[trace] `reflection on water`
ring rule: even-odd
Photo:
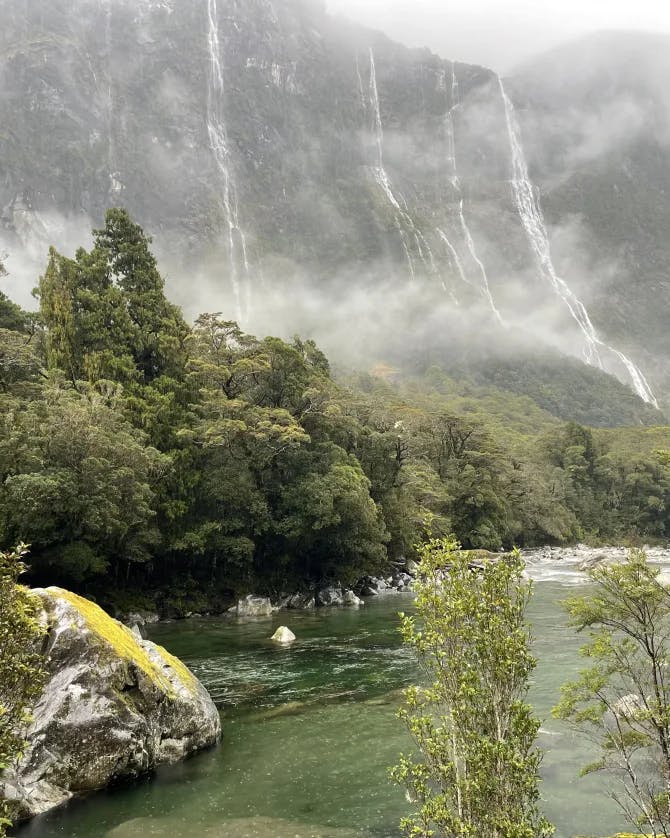
[[[22,838],[48,838],[52,836],[130,838],[137,836],[251,838],[399,838],[398,821],[408,808],[403,791],[389,782],[388,769],[411,743],[395,717],[401,689],[418,677],[413,658],[399,643],[397,611],[413,607],[408,594],[369,600],[364,608],[283,613],[267,619],[243,623],[219,619],[202,619],[153,627],[150,636],[184,659],[209,689],[222,712],[224,737],[222,746],[175,767],[163,769],[148,781],[102,793],[36,820],[19,831]],[[605,780],[597,777],[578,778],[578,770],[593,758],[582,739],[551,718],[549,710],[557,700],[559,685],[579,670],[578,640],[566,626],[558,601],[584,576],[568,564],[562,567],[534,566],[529,570],[537,582],[531,611],[539,664],[530,696],[543,722],[539,740],[545,750],[543,795],[546,814],[558,827],[556,836],[606,835],[624,827],[605,793]],[[268,639],[281,622],[287,623],[299,639],[289,647],[277,646]]]

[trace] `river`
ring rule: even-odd
[[[35,820],[18,831],[21,838],[101,838],[138,838],[145,836],[185,838],[399,838],[398,820],[409,808],[403,791],[388,780],[388,769],[410,742],[395,716],[401,688],[417,678],[412,655],[399,643],[397,611],[412,609],[412,596],[399,594],[371,600],[361,609],[323,609],[316,612],[284,612],[271,619],[239,623],[213,617],[152,626],[150,637],[183,659],[207,686],[222,712],[224,737],[221,747],[162,771],[144,782],[100,793]],[[606,793],[607,783],[604,777],[578,778],[579,767],[594,758],[585,741],[550,717],[550,708],[558,700],[560,684],[580,669],[579,640],[567,626],[559,602],[584,578],[568,565],[549,562],[530,569],[537,581],[530,611],[539,661],[530,697],[543,721],[539,742],[545,750],[542,791],[544,811],[557,826],[557,838],[579,835],[606,835],[625,827]],[[277,625],[288,624],[299,638],[291,648],[279,648],[268,640]]]

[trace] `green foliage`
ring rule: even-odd
[[[411,837],[442,836],[446,838],[538,838],[552,834],[552,829],[539,812],[538,772],[542,754],[534,747],[539,724],[525,700],[535,661],[530,651],[530,635],[524,617],[532,586],[522,578],[523,563],[515,552],[495,562],[484,561],[482,569],[473,571],[471,554],[459,550],[455,541],[431,541],[422,550],[416,602],[418,617],[402,616],[402,631],[405,642],[416,652],[425,674],[427,685],[408,688],[400,715],[416,743],[417,754],[402,757],[392,776],[406,786],[419,811],[402,821],[402,829]]]
[[[0,292],[0,328],[18,332],[23,332],[27,330],[28,322],[28,317],[25,312],[2,292]],[[3,268],[0,262],[0,279],[3,275]]]
[[[54,383],[20,409],[5,410],[0,419],[0,537],[3,543],[12,543],[27,533],[32,533],[35,572],[50,570],[48,578],[73,582],[81,582],[110,568],[117,571],[122,562],[146,562],[159,539],[156,531],[153,483],[169,465],[166,458],[146,445],[145,436],[129,424],[115,406],[120,394],[115,389],[102,394],[91,388],[81,393]]]
[[[41,317],[46,329],[46,362],[48,367],[63,370],[73,381],[109,379],[127,384],[138,382],[149,384],[162,377],[182,377],[185,358],[183,346],[189,331],[178,309],[167,301],[164,295],[164,283],[149,248],[150,241],[123,209],[108,210],[105,228],[94,232],[94,247],[89,253],[80,248],[74,260],[61,256],[52,247],[47,269],[37,288]]]
[[[370,374],[336,382],[324,355],[311,340],[258,339],[216,313],[201,315],[191,329],[169,301],[147,237],[122,209],[109,210],[103,229],[94,231],[92,248],[69,258],[52,250],[37,292],[41,308],[33,324],[0,301],[0,548],[31,539],[35,581],[70,585],[110,602],[109,587],[166,591],[186,580],[215,596],[221,609],[233,595],[256,590],[279,593],[330,581],[348,582],[415,553],[416,543],[453,533],[466,548],[496,549],[576,540],[664,538],[670,534],[670,431],[664,428],[597,430],[561,423],[525,397],[467,381],[455,381],[433,366],[423,376],[387,382]]]
[[[25,545],[19,545],[16,549],[6,552],[0,552],[0,776],[19,759],[25,746],[24,728],[30,719],[28,712],[33,700],[40,694],[45,675],[39,641],[46,629],[39,621],[40,600],[16,582],[25,569],[23,559],[26,554]],[[8,807],[0,794],[0,836],[5,835],[6,827],[10,825]]]
[[[665,421],[663,415],[651,405],[645,403],[615,377],[573,359],[540,351],[532,357],[525,353],[507,359],[487,359],[480,367],[466,370],[477,383],[492,385],[509,392],[528,396],[541,408],[561,419],[597,427],[611,427],[631,425],[658,425]]]
[[[598,567],[589,573],[593,586],[586,595],[572,597],[564,604],[577,631],[588,630],[590,639],[581,651],[591,664],[577,680],[563,686],[561,703],[554,709],[555,715],[569,721],[593,739],[599,751],[598,759],[583,772],[608,771],[622,784],[622,790],[611,794],[630,822],[649,831],[653,837],[665,835],[670,829],[670,687],[666,674],[670,660],[670,591],[658,580],[659,569],[651,566],[643,552],[633,550],[627,560],[619,565]]]

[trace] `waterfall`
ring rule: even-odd
[[[455,71],[455,62],[452,62],[451,99],[451,105],[448,110],[445,119],[445,128],[447,137],[448,157],[448,161],[451,172],[450,181],[453,187],[460,193],[461,187],[457,169],[454,114],[460,105],[458,83]]]
[[[361,109],[364,113],[367,113],[367,104],[365,95],[364,90],[363,82],[360,69],[358,54],[356,56],[356,72],[358,88],[359,102]]]
[[[464,240],[473,263],[477,266],[480,277],[480,291],[488,303],[497,321],[504,326],[505,322],[496,306],[491,292],[487,274],[484,264],[477,252],[474,240],[465,217],[463,192],[458,174],[455,135],[455,127],[454,114],[460,105],[459,89],[455,71],[455,65],[452,61],[451,105],[445,116],[445,130],[447,139],[448,159],[450,171],[450,183],[456,191],[459,199],[459,221]],[[437,231],[455,263],[460,277],[466,284],[471,284],[467,278],[461,261],[454,247],[448,239],[444,232],[438,229]]]
[[[237,193],[231,170],[231,158],[224,116],[224,100],[225,92],[219,35],[219,26],[217,0],[208,0],[208,48],[210,60],[209,65],[206,120],[209,142],[221,181],[222,190],[221,201],[227,235],[227,244],[230,276],[235,302],[237,319],[241,323],[249,313],[251,291],[249,266],[246,237],[239,220]]]
[[[119,173],[116,168],[116,151],[114,133],[116,121],[115,112],[115,105],[113,85],[113,64],[114,58],[113,54],[112,9],[112,0],[107,0],[105,7],[105,46],[107,54],[108,67],[107,106],[107,160],[108,192],[110,204],[114,205],[119,203],[118,196],[122,189],[119,177]]]
[[[554,291],[564,303],[583,334],[586,343],[584,355],[587,363],[603,368],[601,350],[613,354],[626,368],[636,393],[646,402],[658,407],[657,401],[641,370],[626,356],[600,339],[593,325],[586,308],[556,271],[552,257],[548,234],[540,206],[530,179],[522,143],[520,128],[513,105],[505,90],[502,79],[498,77],[499,88],[504,106],[506,123],[512,163],[512,192],[518,212],[532,250],[538,262],[543,277],[548,280]]]
[[[383,154],[383,126],[381,117],[380,102],[376,79],[376,71],[373,48],[369,49],[370,70],[369,91],[369,105],[372,113],[376,150],[375,164],[372,168],[373,177],[383,192],[394,212],[394,219],[408,264],[411,279],[414,280],[416,274],[414,258],[410,250],[411,243],[425,269],[430,273],[437,273],[433,255],[424,236],[418,229],[409,215],[407,205],[402,195],[394,192],[390,179],[384,167]]]
[[[462,282],[468,285],[471,285],[464,270],[462,262],[455,248],[442,228],[436,228],[438,235],[446,247],[448,252]],[[448,291],[454,303],[460,305],[457,297],[453,288]],[[441,283],[444,290],[447,291],[446,284],[442,278]]]
[[[459,276],[463,283],[470,285],[472,284],[467,277],[461,260],[454,246],[449,239],[446,234],[441,228],[437,228],[438,234],[445,245],[457,270]]]
[[[469,252],[473,260],[477,266],[481,277],[481,289],[484,296],[487,300],[494,315],[500,324],[504,327],[505,323],[496,306],[491,293],[486,270],[484,264],[477,254],[474,242],[468,226],[465,219],[463,206],[464,202],[461,196],[459,203],[459,216],[462,229]]]

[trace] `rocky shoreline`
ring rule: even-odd
[[[275,597],[251,594],[238,600],[233,606],[215,614],[187,612],[183,618],[214,616],[227,616],[244,619],[266,617],[283,610],[300,610],[333,607],[359,607],[364,605],[367,598],[410,592],[419,566],[409,558],[405,563],[399,563],[390,575],[382,576],[365,576],[351,586],[345,586],[338,582],[317,587],[313,590],[288,593]],[[580,543],[570,547],[546,546],[521,551],[523,558],[530,567],[554,564],[564,564],[576,570],[585,572],[599,564],[611,564],[624,561],[631,549],[627,547],[611,545],[595,547]],[[164,621],[158,613],[150,611],[138,611],[116,616],[127,625],[144,626]],[[664,547],[644,545],[643,549],[652,563],[670,565],[670,545]],[[476,559],[499,556],[486,550],[471,551]]]
[[[600,564],[614,564],[624,561],[629,554],[631,548],[613,545],[593,547],[580,543],[571,547],[546,546],[522,551],[523,558],[529,565],[547,563],[564,563],[574,565],[580,570],[587,570]],[[670,545],[663,547],[646,545],[641,548],[647,555],[651,562],[661,564],[670,563]]]
[[[332,584],[320,586],[311,591],[305,591],[273,597],[251,594],[239,599],[237,603],[221,613],[214,615],[207,613],[187,612],[183,619],[213,616],[226,616],[245,619],[267,617],[278,611],[285,610],[305,610],[332,607],[363,607],[366,598],[410,592],[418,567],[411,559],[403,565],[398,567],[392,574],[382,577],[364,576],[352,586],[345,586],[338,582]],[[166,621],[158,613],[151,611],[140,610],[117,615],[117,619],[127,625],[141,627]]]

